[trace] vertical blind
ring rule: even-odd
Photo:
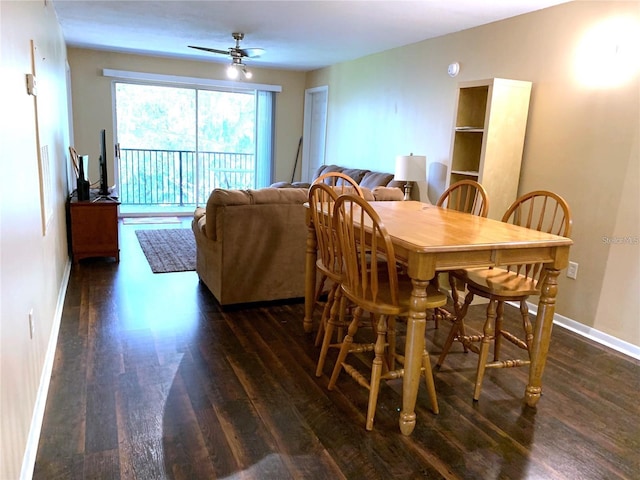
[[[274,142],[275,106],[275,92],[265,91],[258,91],[256,95],[256,181],[256,188],[266,187],[272,183],[274,162],[274,150],[273,146]]]

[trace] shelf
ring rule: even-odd
[[[484,133],[484,128],[480,127],[462,126],[455,128],[456,132],[473,133]]]
[[[463,126],[485,127],[485,123],[488,95],[489,97],[489,85],[476,85],[478,86],[464,87],[459,89],[458,102],[455,125]]]
[[[456,170],[452,170],[451,172],[452,174],[468,176],[475,177],[479,177],[479,171],[470,171]]]
[[[451,167],[453,171],[480,171],[482,147],[482,143],[484,135],[473,132],[474,133],[460,132],[456,131],[454,138],[452,160]]]

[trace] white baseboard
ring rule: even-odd
[[[554,316],[554,324],[569,330],[580,335],[635,359],[640,360],[640,347],[617,338],[571,319],[555,313]],[[537,304],[527,303],[532,314],[537,314]],[[517,309],[519,306],[514,304]]]
[[[71,261],[68,259],[63,276],[58,295],[57,303],[42,372],[31,422],[30,429],[21,468],[20,480],[28,480],[32,478],[34,469],[46,403],[56,350],[58,336],[67,288],[70,276],[71,268]]]

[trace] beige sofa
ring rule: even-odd
[[[197,248],[196,270],[200,279],[213,294],[221,305],[299,298],[304,297],[304,276],[307,230],[305,222],[306,213],[304,204],[307,200],[308,188],[304,185],[275,185],[271,187],[254,190],[238,190],[216,189],[211,192],[206,207],[196,209],[192,223]],[[370,183],[364,183],[363,190],[369,200],[402,200],[402,190],[396,187],[391,174],[379,174],[375,172],[347,170],[355,174],[354,178],[369,179]],[[325,172],[327,166],[316,171],[316,177]]]

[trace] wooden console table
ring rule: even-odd
[[[75,196],[69,200],[69,216],[73,263],[77,264],[81,259],[93,257],[113,257],[119,263],[118,214],[118,206],[120,202],[113,197],[105,197],[92,194],[91,199],[86,201],[78,201]]]

